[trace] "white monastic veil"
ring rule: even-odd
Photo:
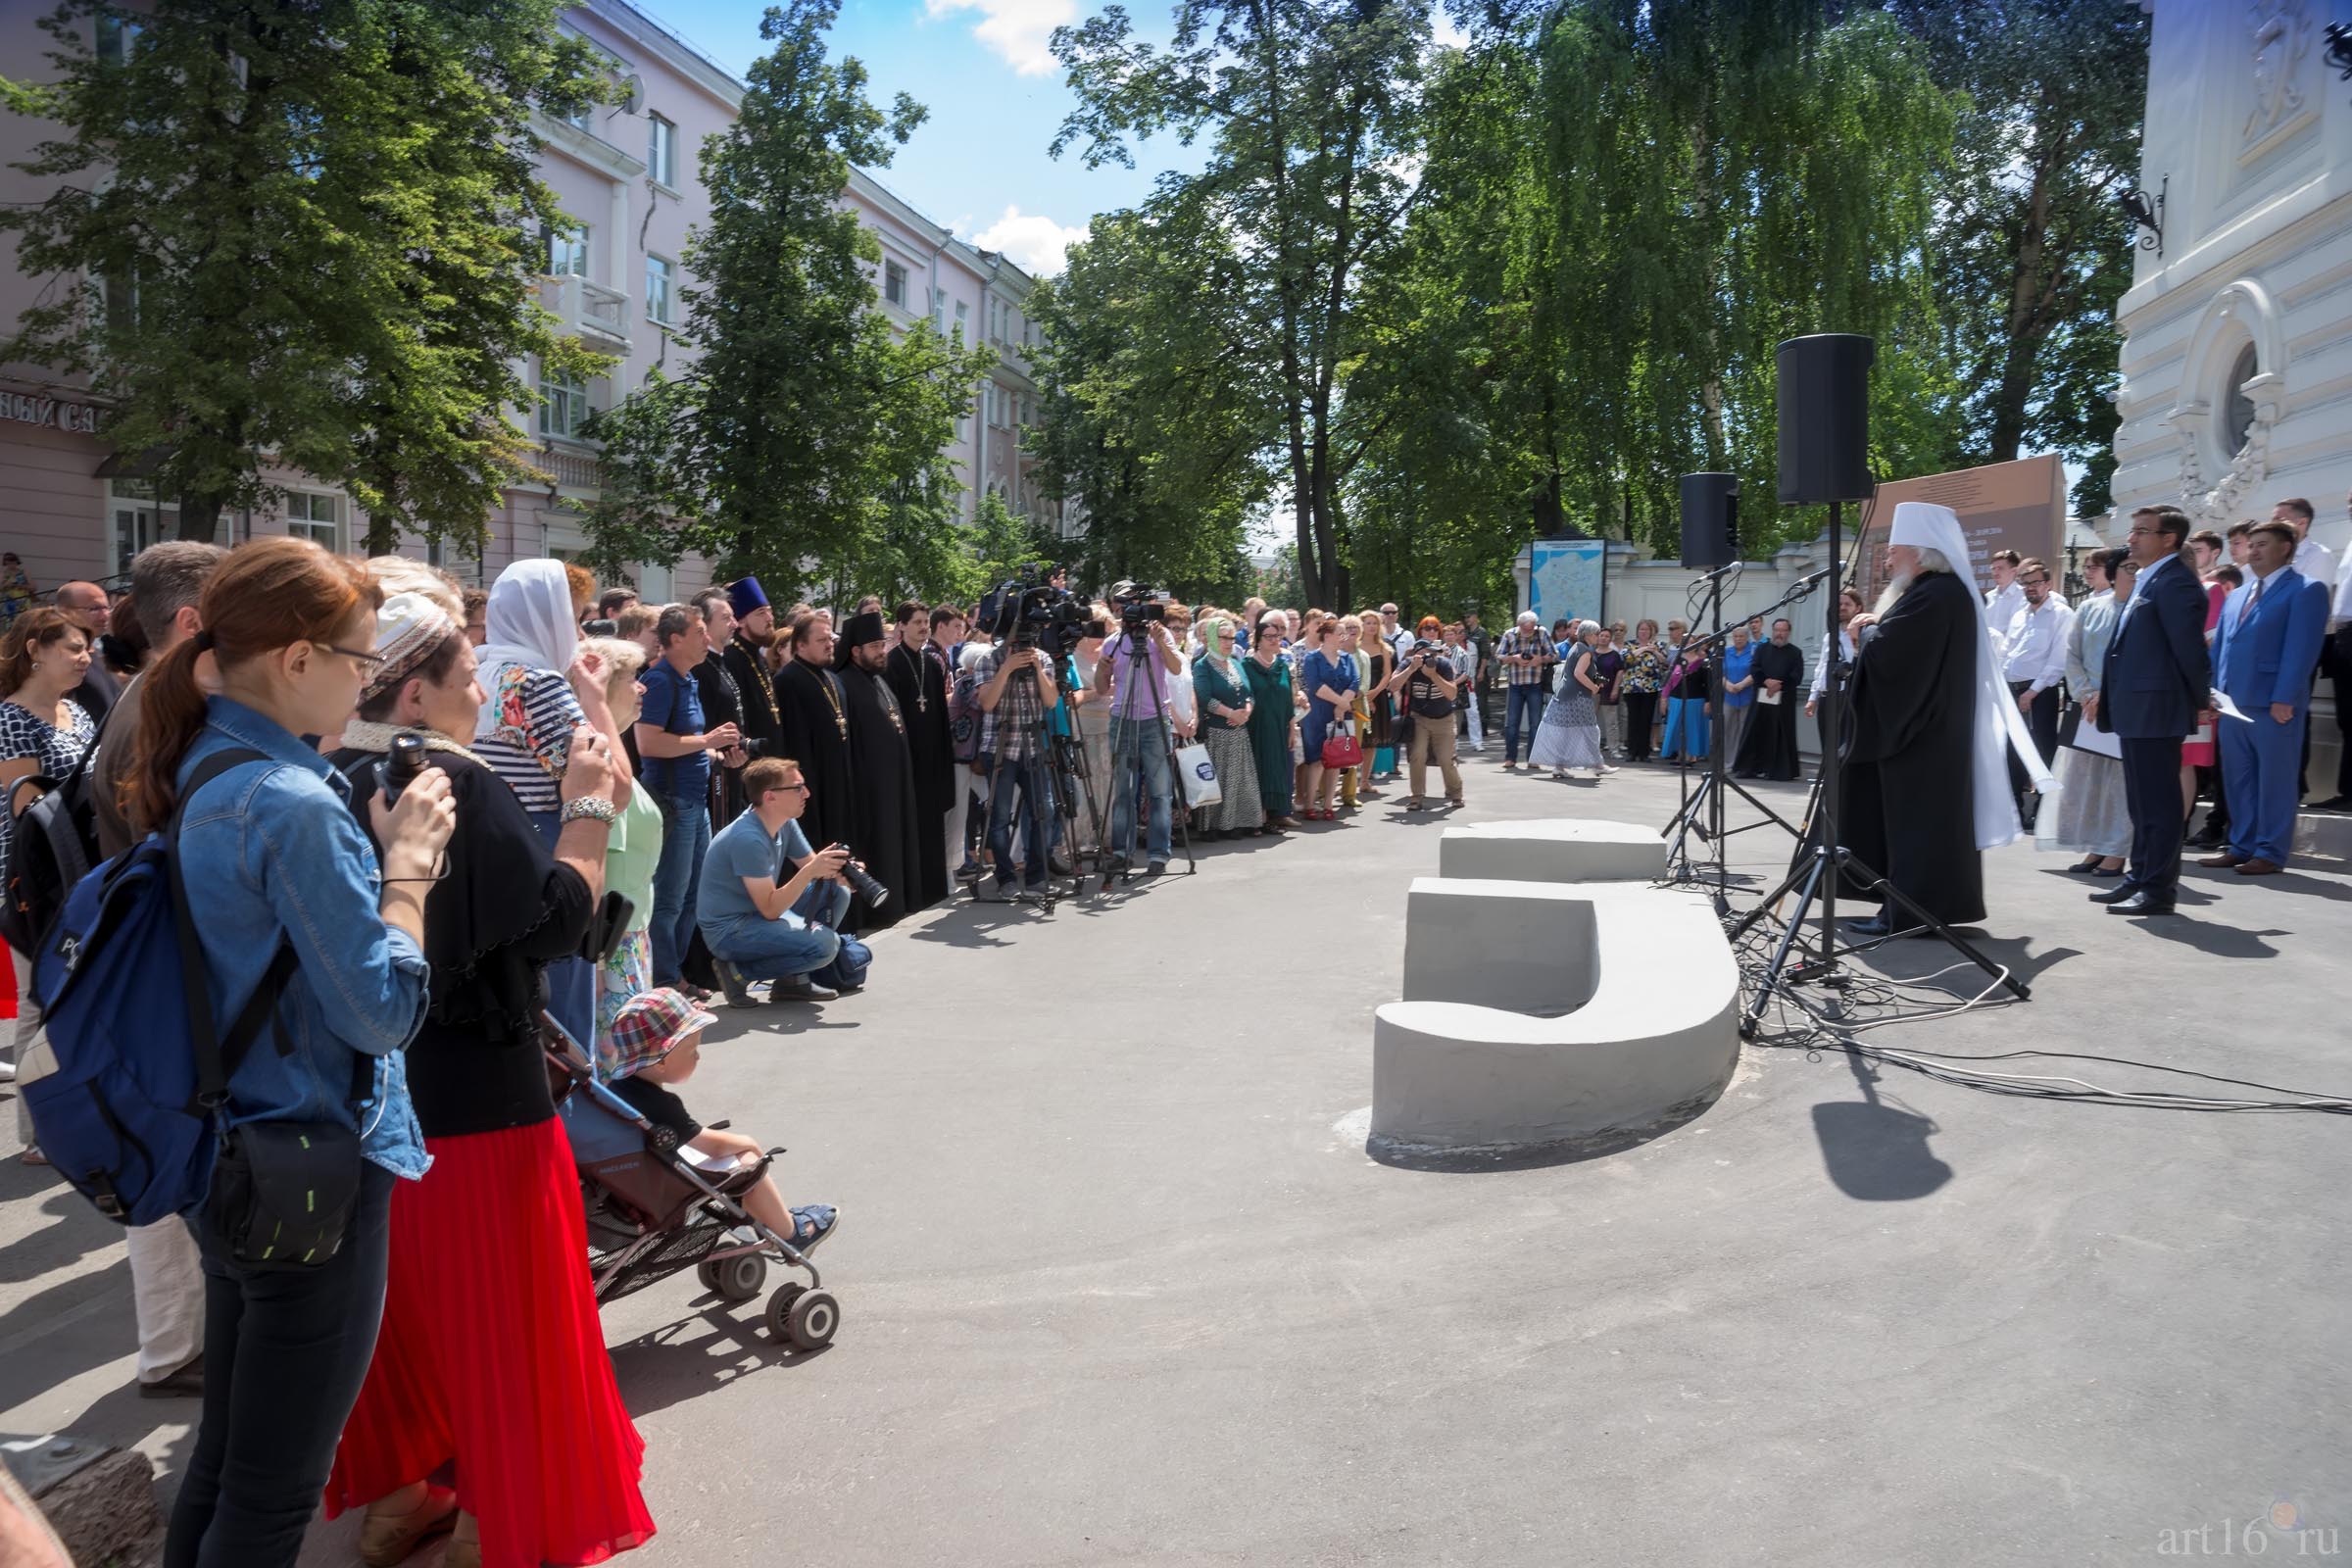
[[[2003,677],[1984,603],[1971,579],[1969,548],[1956,515],[1948,507],[1907,501],[1896,506],[1891,525],[1890,543],[1938,551],[1968,585],[1978,626],[1975,732],[1972,756],[1975,840],[1980,851],[2001,847],[2022,836],[2006,761],[2013,749],[2042,798],[2039,808],[2042,817],[2055,822],[2057,784],[2042,760]]]

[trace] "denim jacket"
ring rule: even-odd
[[[264,1030],[230,1077],[226,1121],[332,1121],[363,1130],[363,1155],[398,1176],[419,1178],[430,1164],[407,1092],[402,1053],[426,1011],[428,966],[415,939],[382,921],[378,911],[379,862],[347,804],[345,782],[323,759],[276,722],[232,699],[209,698],[207,722],[177,770],[182,784],[203,758],[226,748],[248,748],[271,760],[236,765],[204,787],[183,810],[178,853],[207,965],[209,991],[221,1028],[243,1006],[262,980],[283,939],[291,942],[297,960],[274,1027]],[[355,1053],[373,1059],[371,1093],[354,1111]]]

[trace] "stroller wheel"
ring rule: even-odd
[[[766,1263],[760,1255],[748,1254],[697,1264],[697,1279],[708,1289],[731,1301],[747,1301],[758,1296],[764,1282]]]
[[[775,1338],[800,1350],[815,1350],[830,1343],[839,1324],[839,1306],[830,1293],[808,1290],[797,1284],[780,1287],[769,1298],[765,1312],[768,1330]]]

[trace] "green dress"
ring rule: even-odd
[[[1289,735],[1295,709],[1292,667],[1288,658],[1278,658],[1270,669],[1253,657],[1239,661],[1250,687],[1250,697],[1255,705],[1248,726],[1257,772],[1261,806],[1269,815],[1286,816],[1292,811],[1294,772]]]

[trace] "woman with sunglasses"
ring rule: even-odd
[[[393,805],[368,808],[375,847],[349,808],[346,783],[304,737],[337,732],[379,661],[372,648],[379,591],[358,561],[330,555],[310,542],[280,536],[239,546],[212,574],[198,608],[203,630],[167,654],[145,677],[127,802],[133,830],[175,832],[181,875],[203,894],[196,933],[207,996],[224,1020],[273,979],[279,984],[275,1047],[248,1050],[230,1075],[219,1121],[228,1138],[263,1122],[341,1127],[355,1146],[356,1194],[326,1259],[299,1268],[249,1253],[248,1229],[260,1220],[219,1173],[198,1226],[207,1283],[203,1411],[166,1544],[167,1568],[275,1568],[295,1562],[375,1342],[385,1287],[389,1210],[395,1181],[420,1179],[429,1163],[408,1091],[402,1055],[428,1003],[425,894],[456,822],[448,779],[428,772]]]

